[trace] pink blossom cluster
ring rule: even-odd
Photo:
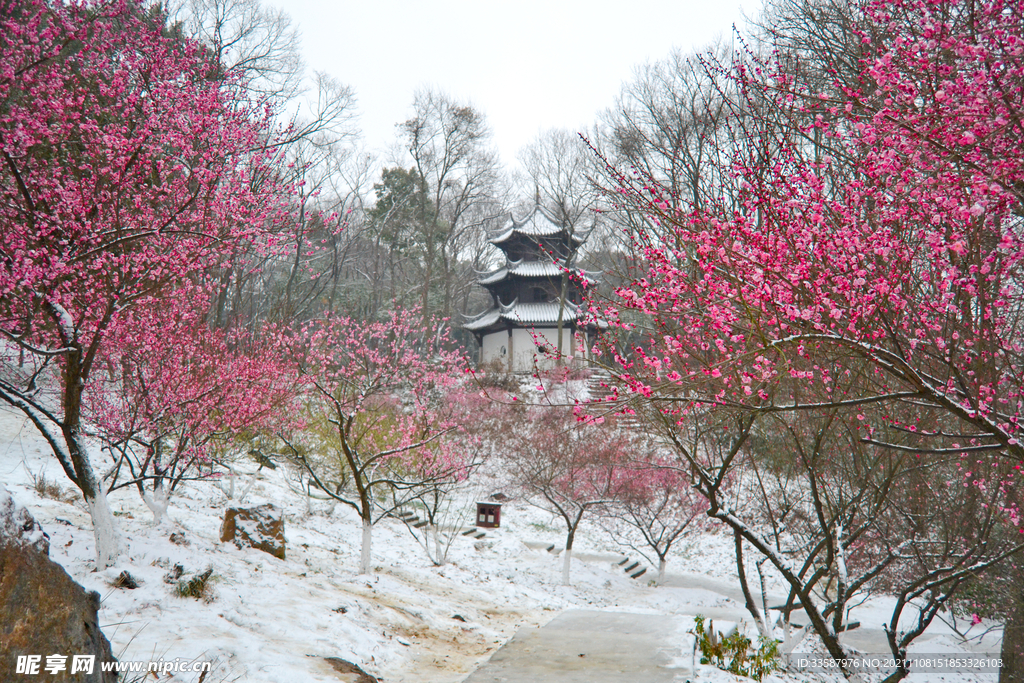
[[[1024,2],[1001,0],[964,5],[943,0],[892,0],[867,3],[858,30],[863,50],[859,74],[810,87],[793,75],[785,57],[748,54],[732,64],[710,66],[723,91],[736,93],[735,115],[726,122],[736,143],[721,194],[690,205],[643,171],[616,172],[619,201],[646,214],[651,227],[629,236],[642,259],[611,304],[591,302],[591,316],[608,321],[628,343],[608,347],[633,395],[647,399],[674,396],[663,409],[682,420],[700,403],[754,410],[851,408],[861,442],[879,445],[880,427],[906,435],[904,448],[958,455],[962,485],[1012,491],[1017,471],[1006,465],[1024,461],[1021,443],[1024,376],[1024,221],[1020,220],[1024,186],[1024,21]],[[1020,515],[1011,497],[1003,498],[1007,517],[1016,523]],[[977,454],[997,451],[1007,457],[982,462]]]

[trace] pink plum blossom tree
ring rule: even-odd
[[[167,36],[161,15],[137,0],[56,3],[20,0],[6,4],[0,22],[0,189],[0,400],[23,412],[46,439],[65,473],[81,491],[93,518],[98,567],[110,566],[119,555],[119,541],[102,486],[90,462],[83,427],[83,399],[93,388],[95,366],[108,353],[111,326],[133,310],[160,303],[160,294],[218,264],[236,243],[254,238],[275,212],[277,190],[261,150],[268,135],[266,113],[258,104],[234,98],[234,85],[216,77],[218,65],[207,62],[198,44]]]
[[[579,420],[571,407],[547,404],[530,406],[510,416],[503,430],[506,445],[501,459],[510,483],[521,490],[529,502],[561,519],[565,523],[566,537],[561,581],[563,585],[570,585],[571,562],[576,534],[585,517],[613,504],[631,490],[636,473],[627,461],[630,447],[628,435],[603,420]]]
[[[137,308],[114,321],[108,329],[109,349],[97,362],[94,390],[86,395],[84,412],[115,460],[110,490],[134,485],[159,524],[165,514],[172,495],[183,481],[210,476],[215,452],[233,448],[244,448],[262,435],[289,433],[298,426],[299,407],[294,405],[297,392],[294,376],[269,342],[237,330],[230,334],[209,327],[204,318],[203,294],[185,286],[175,291],[165,304]],[[206,476],[199,470],[206,465]]]
[[[728,173],[734,181],[718,196],[691,203],[641,173],[617,175],[620,200],[650,219],[634,239],[643,259],[610,305],[595,304],[593,311],[628,334],[629,348],[609,346],[635,399],[655,406],[671,426],[685,423],[713,410],[738,416],[727,436],[731,461],[703,465],[699,443],[685,449],[700,491],[709,496],[710,512],[766,557],[791,584],[833,657],[842,658],[837,610],[827,624],[814,613],[803,572],[715,494],[725,463],[739,463],[767,416],[788,414],[791,427],[807,414],[815,429],[791,432],[803,464],[863,456],[879,477],[888,457],[902,460],[886,491],[907,494],[891,487],[920,459],[939,476],[979,490],[976,525],[966,528],[950,518],[941,522],[960,536],[938,563],[865,529],[855,539],[843,516],[820,515],[821,548],[841,583],[850,580],[850,553],[869,538],[882,543],[885,564],[909,571],[889,627],[890,647],[899,658],[941,606],[929,603],[915,629],[899,631],[900,610],[927,594],[947,597],[961,581],[1018,550],[1012,542],[997,549],[979,534],[991,532],[993,516],[1018,526],[1017,489],[1021,461],[1022,339],[1024,300],[1021,200],[1024,196],[1024,134],[1019,113],[1024,107],[1024,7],[1016,2],[963,3],[917,0],[865,3],[857,34],[865,48],[859,78],[809,86],[786,69],[787,60],[744,58],[731,65],[706,62],[733,100]],[[918,481],[915,492],[932,519],[955,489]],[[901,533],[924,540],[908,517]],[[889,677],[896,681],[908,672],[900,668]]]
[[[658,567],[657,583],[664,582],[669,553],[687,531],[697,531],[706,525],[706,504],[704,499],[692,486],[687,472],[682,469],[677,459],[648,444],[638,443],[639,438],[633,438],[630,445],[626,484],[614,503],[605,510],[605,526],[613,536],[638,552]],[[640,535],[642,543],[629,542],[619,528],[624,525]]]
[[[371,572],[372,527],[379,519],[431,488],[436,490],[441,483],[462,480],[474,464],[472,445],[463,440],[451,398],[467,374],[466,362],[458,353],[446,349],[451,345],[443,326],[428,338],[424,338],[419,311],[395,311],[385,320],[366,324],[341,317],[329,317],[306,324],[301,329],[281,336],[290,352],[297,376],[304,385],[310,425],[321,425],[306,442],[289,442],[295,460],[308,474],[315,487],[333,499],[353,509],[361,519],[363,531],[359,573]]]

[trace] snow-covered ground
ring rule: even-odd
[[[535,508],[515,500],[504,503],[501,527],[479,540],[460,536],[454,541],[447,565],[435,568],[402,522],[386,519],[373,529],[374,573],[357,575],[361,529],[353,511],[296,493],[284,468],[260,471],[242,503],[228,498],[223,487],[210,482],[191,483],[171,501],[167,520],[158,527],[133,488],[113,493],[110,501],[127,549],[119,565],[103,572],[94,572],[94,546],[88,513],[39,435],[20,415],[0,409],[0,478],[18,502],[27,507],[51,537],[51,558],[62,564],[77,581],[103,597],[100,621],[116,656],[123,661],[194,660],[214,663],[204,681],[299,682],[343,680],[325,658],[336,657],[351,661],[385,682],[452,683],[461,681],[521,628],[542,626],[568,607],[671,614],[742,614],[741,604],[680,575],[668,586],[654,587],[648,579],[632,580],[607,558],[622,551],[597,526],[584,524],[576,538],[576,552],[596,556],[573,564],[572,587],[560,586],[562,558],[526,544],[565,542],[558,520]],[[220,524],[227,506],[269,503],[282,507],[286,519],[287,560],[219,541]],[[726,583],[735,578],[731,539],[712,534],[686,539],[670,562],[669,571]],[[179,564],[187,577],[212,567],[213,596],[209,601],[177,597],[165,578]],[[939,624],[917,652],[954,652],[963,649],[946,626]],[[853,614],[868,629],[884,620],[886,601],[878,598]],[[995,681],[996,675],[916,674],[910,681]],[[685,677],[705,681],[732,681],[734,677],[706,666]],[[35,484],[41,477],[61,487],[65,495],[39,494]],[[141,582],[136,590],[112,587],[122,570]],[[998,637],[970,646],[976,651],[998,652]],[[826,680],[802,674],[773,676],[776,681]],[[197,681],[199,673],[181,673],[164,681]],[[682,617],[679,637],[686,640],[689,620]],[[249,474],[240,477],[236,493],[249,483]],[[99,471],[105,468],[98,451],[92,455]],[[480,487],[466,496],[491,493]]]

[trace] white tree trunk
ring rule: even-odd
[[[435,562],[437,566],[445,566],[447,559],[447,554],[448,546],[446,545],[442,547],[440,540],[440,535],[436,525],[431,525],[431,534],[433,538],[435,554],[436,555]]]
[[[105,490],[100,486],[93,488],[98,494],[94,497],[85,497],[85,501],[88,507],[93,527],[96,546],[97,562],[97,570],[101,571],[115,564],[120,553],[120,541],[114,518],[108,504]]]
[[[233,500],[235,491],[235,485],[236,473],[230,465],[225,464],[225,466],[228,471],[226,477],[228,484],[226,488],[222,483],[218,482],[217,485],[224,494],[228,500]]]
[[[372,522],[368,519],[363,519],[361,555],[359,574],[370,574],[371,564]]]
[[[77,478],[76,484],[82,494],[90,514],[93,527],[97,560],[96,570],[101,571],[116,564],[121,551],[120,536],[106,496],[106,490],[96,475],[88,458],[87,451],[79,431],[75,429],[64,433],[65,444],[69,451],[62,456],[73,461]],[[42,428],[43,434],[47,434],[46,430]]]
[[[572,554],[572,548],[566,548],[564,556],[562,574],[562,585],[566,586],[570,586],[570,570]]]
[[[657,585],[663,585],[664,581],[667,562],[666,558],[659,558],[659,563],[657,579]]]
[[[142,493],[142,497],[144,502],[153,514],[153,522],[155,526],[159,526],[164,519],[169,505],[170,493],[169,489],[162,487],[150,493]]]
[[[767,594],[767,586],[763,570],[763,565],[766,559],[762,558],[756,565],[758,573],[761,590],[762,613],[764,624],[763,635],[766,640],[775,640],[775,626],[770,615],[769,602]]]

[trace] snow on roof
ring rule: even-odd
[[[505,267],[499,268],[483,275],[478,282],[482,285],[492,284],[502,281],[509,275],[516,275],[526,277],[557,277],[561,275],[562,271],[561,267],[553,262],[533,261],[524,261],[508,261]]]
[[[490,243],[496,245],[506,241],[516,233],[531,237],[539,237],[556,236],[563,232],[567,229],[540,206],[536,206],[530,214],[518,221],[511,215],[498,236],[490,240]]]
[[[483,329],[492,325],[500,319],[500,312],[497,308],[493,308],[468,321],[461,326],[466,330],[474,330]]]
[[[551,261],[513,261],[509,260],[505,267],[483,274],[478,283],[484,286],[504,281],[510,275],[515,275],[523,277],[560,277],[563,271],[561,266]],[[584,271],[578,271],[578,275],[586,279],[592,285],[596,280]]]
[[[485,329],[501,320],[524,324],[533,324],[556,323],[558,319],[559,302],[535,303],[521,303],[517,300],[507,305],[499,303],[499,307],[491,309],[464,324],[462,328],[473,331]],[[567,301],[562,318],[564,322],[573,322],[583,317],[579,307]]]
[[[552,262],[534,262],[525,262],[512,268],[509,272],[512,274],[529,277],[560,277],[563,272],[562,266]],[[585,271],[581,270],[573,271],[575,277],[585,279],[588,283],[592,284],[596,283],[596,279]]]
[[[493,284],[501,281],[505,279],[509,272],[507,268],[500,268],[484,275],[478,280],[478,284],[483,285]]]
[[[562,268],[553,262],[531,261],[520,263],[509,271],[512,274],[529,277],[549,277],[560,276],[562,272]]]
[[[559,305],[556,301],[546,303],[537,303],[513,304],[512,310],[507,313],[502,313],[503,318],[525,323],[554,323],[558,321]],[[581,317],[579,309],[570,302],[566,302],[562,321],[573,321]]]

